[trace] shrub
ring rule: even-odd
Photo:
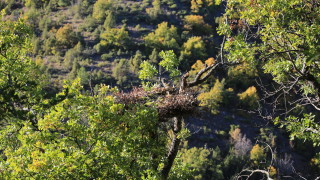
[[[263,148],[258,144],[256,144],[256,146],[255,144],[250,152],[250,159],[253,161],[254,165],[257,165],[262,161],[266,159],[266,153],[265,153]]]
[[[246,107],[251,110],[256,109],[258,106],[259,96],[258,96],[256,88],[254,86],[250,86],[245,92],[237,94],[240,100],[240,107]]]
[[[212,32],[212,27],[208,24],[206,24],[203,18],[203,16],[197,15],[188,15],[184,17],[184,27],[186,30],[193,31],[201,35],[202,34],[208,34]]]
[[[63,46],[70,47],[74,46],[78,41],[77,35],[76,34],[73,30],[72,26],[69,24],[68,24],[58,29],[58,31],[56,33],[56,39],[58,44]]]
[[[210,90],[209,92],[206,92],[199,94],[198,99],[200,102],[200,106],[203,106],[208,108],[211,112],[211,113],[216,114],[219,112],[218,109],[223,99],[223,95],[225,82],[224,78],[221,82],[217,79],[214,85]]]
[[[184,163],[189,165],[189,167],[193,169],[193,175],[194,179],[202,179],[210,164],[209,156],[211,153],[209,149],[192,147],[194,148],[188,149],[186,149],[182,150],[182,156],[181,158],[183,162]]]
[[[149,16],[151,20],[156,20],[159,16],[160,15],[162,14],[161,8],[161,4],[160,0],[154,0],[152,3],[153,7],[151,8],[147,8],[146,11]]]
[[[128,75],[128,64],[127,59],[120,59],[119,62],[117,62],[115,61],[114,67],[112,71],[112,76],[117,80],[117,84],[121,85],[125,84],[124,83],[128,78],[127,73]]]
[[[147,47],[154,48],[158,50],[163,50],[168,49],[166,50],[173,49],[178,49],[179,47],[178,43],[179,37],[176,26],[170,25],[172,26],[168,27],[168,22],[163,22],[160,24],[158,24],[158,26],[155,32],[149,33],[144,39]]]
[[[115,28],[108,29],[100,35],[101,40],[100,43],[102,47],[108,48],[113,46],[122,48],[126,48],[126,46],[128,42],[129,38],[129,35],[128,30],[127,32],[124,25],[123,27],[119,29]]]
[[[207,56],[206,51],[205,43],[204,42],[201,37],[192,37],[188,39],[187,42],[184,43],[182,47],[182,51],[181,54],[183,53],[188,59],[193,61],[197,59],[198,58],[202,59],[203,58]],[[188,61],[187,64],[190,64]]]
[[[253,84],[256,76],[257,76],[257,70],[249,65],[245,63],[232,67],[231,66],[228,70],[228,84],[235,89],[242,89],[247,87]]]
[[[310,163],[312,167],[315,172],[320,172],[320,153],[317,153],[316,156],[311,159]]]
[[[94,4],[92,17],[99,21],[100,22],[102,22],[105,18],[106,17],[106,13],[105,12],[110,9],[111,9],[112,5],[112,1],[110,0],[99,0]]]

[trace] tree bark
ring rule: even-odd
[[[182,122],[183,118],[181,117],[174,117],[173,119],[174,123],[173,132],[174,133],[173,137],[168,154],[167,155],[167,159],[163,168],[161,171],[161,176],[163,180],[164,180],[168,179],[169,173],[171,169],[178,152],[181,140],[182,139],[178,138],[178,133],[181,131],[182,127]]]

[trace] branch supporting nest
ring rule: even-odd
[[[184,91],[188,88],[193,87],[202,83],[212,74],[213,70],[214,70],[222,63],[218,63],[208,66],[205,64],[204,68],[199,71],[193,81],[189,82],[187,80],[188,76],[189,78],[189,73],[184,74],[181,78],[181,82],[179,92],[183,92]]]

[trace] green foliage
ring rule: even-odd
[[[71,5],[71,1],[69,0],[58,0],[58,6],[63,7]]]
[[[210,165],[210,156],[212,149],[211,151],[208,149],[203,148],[199,148],[193,147],[194,148],[186,149],[185,149],[181,151],[182,155],[181,158],[183,162],[184,163],[188,165],[193,171],[193,179],[201,179],[205,178],[203,176],[209,167]]]
[[[214,7],[214,5],[220,5],[221,1],[222,0],[191,0],[191,9],[194,13],[198,13],[203,11],[206,10],[212,10]]]
[[[244,89],[254,84],[254,81],[257,76],[257,72],[256,68],[252,68],[251,66],[246,63],[242,63],[236,66],[228,68],[228,76],[227,83],[232,87],[235,89]]]
[[[200,94],[199,93],[198,99],[200,102],[200,106],[203,106],[209,108],[209,110],[212,112],[210,113],[216,114],[219,112],[218,109],[223,100],[223,97],[225,82],[224,78],[220,83],[219,79],[217,79],[214,85],[210,90],[209,92],[204,92]]]
[[[258,96],[256,88],[253,86],[252,86],[242,93],[239,93],[238,96],[240,101],[239,104],[242,107],[246,107],[252,110],[253,110],[259,107],[258,106],[259,96]]]
[[[25,4],[26,7],[39,8],[45,6],[45,4],[48,4],[50,0],[39,0],[41,1],[37,0],[24,0]]]
[[[28,54],[32,49],[30,42],[31,32],[29,28],[24,24],[22,20],[14,21],[1,20],[0,23],[0,85],[0,107],[1,123],[8,120],[12,121],[15,118],[26,118],[25,116],[30,110],[29,108],[34,104],[38,103],[41,98],[41,89],[43,81],[41,80],[44,78],[38,68],[28,55]],[[0,14],[0,19],[4,18]]]
[[[71,85],[65,86],[66,90],[60,93],[59,96],[66,96],[71,98],[66,98],[46,111],[37,121],[38,130],[29,122],[22,123],[18,122],[9,125],[0,132],[1,140],[0,147],[2,150],[2,157],[0,163],[2,179],[23,179],[27,178],[44,179],[67,179],[71,178],[84,179],[98,178],[109,179],[144,179],[148,176],[157,177],[157,168],[161,161],[161,155],[165,153],[164,149],[165,145],[161,135],[154,139],[153,134],[157,133],[158,127],[157,109],[136,104],[132,107],[124,109],[124,104],[115,103],[114,97],[106,94],[112,90],[105,86],[101,86],[98,94],[94,96],[90,96],[80,93],[81,87],[78,79]]]
[[[207,56],[205,44],[201,37],[195,36],[190,38],[183,44],[183,45],[181,54],[182,53],[183,54],[189,59],[193,61],[194,61],[197,59],[202,59],[206,57]]]
[[[304,103],[308,104],[311,103],[317,107],[319,101],[314,99],[314,97],[319,97],[319,76],[320,72],[318,67],[319,51],[319,39],[318,34],[320,26],[320,18],[315,13],[320,11],[320,7],[318,3],[305,0],[288,0],[282,1],[278,0],[268,1],[234,0],[228,2],[228,7],[226,11],[226,16],[230,21],[222,24],[219,31],[228,37],[224,48],[228,51],[227,56],[229,60],[236,62],[244,62],[253,67],[258,65],[264,72],[272,75],[274,81],[280,85],[286,93],[293,89],[300,89],[299,94],[307,99]],[[290,127],[287,128],[293,133],[291,137],[297,137],[301,134],[303,139],[316,140],[315,143],[318,144],[317,137],[318,131],[311,132],[311,131],[305,133],[303,136],[300,127],[307,127],[319,124],[312,121],[312,115],[306,115],[302,118],[291,117],[286,119],[288,122],[277,121]],[[257,26],[259,30],[254,33],[247,34],[250,30],[246,27],[252,27]],[[246,22],[249,26],[241,26],[239,22]],[[256,41],[248,41],[252,37],[256,37]],[[231,20],[237,25],[228,24]]]
[[[157,64],[158,62],[158,54],[159,54],[157,50],[155,49],[154,48],[150,56],[149,55],[149,60],[152,64],[153,63]]]
[[[312,158],[310,163],[313,168],[314,168],[315,172],[319,172],[320,168],[320,153],[317,153],[315,157]]]
[[[76,34],[73,30],[73,27],[69,24],[68,24],[58,29],[58,31],[56,33],[56,37],[55,35],[58,45],[60,45],[65,46],[71,48],[69,47],[73,47],[78,42],[78,38]]]
[[[73,81],[74,79],[79,78],[80,80],[81,85],[88,85],[89,81],[89,74],[84,67],[81,67],[77,59],[75,59],[74,61],[73,59],[73,64],[72,69],[68,75],[69,80]]]
[[[164,67],[165,72],[161,72],[163,75],[163,73],[167,72],[171,78],[174,78],[181,74],[181,73],[178,69],[179,61],[176,56],[172,50],[168,50],[170,51],[161,51],[159,54],[162,60],[159,63],[159,67],[160,65],[163,69]],[[144,80],[149,80],[149,81],[153,78],[155,78],[158,73],[157,68],[147,61],[143,61],[140,66],[139,79]],[[161,75],[161,74],[159,75],[160,77]]]
[[[127,30],[126,32],[125,26],[121,26],[123,27],[119,29],[116,28],[106,29],[100,36],[101,39],[100,44],[103,48],[117,47],[125,49],[129,39],[129,35]]]
[[[274,136],[273,129],[267,128],[260,128],[260,139],[264,142],[268,143],[271,147],[275,147],[276,145],[276,140],[277,136],[275,134]]]
[[[111,11],[107,11],[106,15],[107,14],[106,18],[104,22],[104,28],[106,29],[114,27],[116,24],[116,18],[113,12]]]
[[[190,31],[193,31],[199,34],[199,35],[204,34],[208,34],[212,32],[212,27],[208,24],[206,24],[203,18],[203,16],[197,15],[188,15],[184,17],[184,28]]]
[[[148,62],[147,61],[143,61],[140,65],[140,69],[141,69],[139,72],[139,79],[144,80],[150,80],[156,76],[158,72],[155,66],[152,65]]]
[[[141,62],[142,62],[142,55],[140,51],[138,50],[133,58],[130,59],[130,67],[131,71],[135,74],[138,75]]]
[[[92,17],[99,21],[99,22],[103,22],[104,18],[105,20],[106,15],[106,11],[111,9],[112,7],[112,5],[113,1],[111,0],[97,0],[95,4],[94,4]]]
[[[149,16],[151,20],[156,20],[159,16],[160,15],[162,14],[161,5],[161,4],[160,0],[153,0],[152,5],[154,7],[150,8],[147,8],[146,11]]]
[[[64,57],[64,62],[63,62],[65,70],[66,69],[71,69],[71,67],[73,64],[73,63],[75,60],[78,61],[82,60],[81,53],[83,49],[83,48],[80,42],[73,48],[68,50],[66,53]]]
[[[125,83],[128,78],[127,74],[129,70],[129,66],[128,61],[127,59],[120,59],[119,62],[115,61],[115,65],[112,71],[112,76],[117,80],[117,84],[122,85]]]
[[[147,47],[154,48],[158,50],[178,49],[179,47],[178,43],[179,39],[179,36],[177,32],[177,28],[176,27],[172,25],[169,28],[167,22],[163,22],[160,24],[158,24],[158,28],[153,32],[144,37],[145,42]]]
[[[159,55],[162,59],[159,63],[159,65],[163,67],[165,70],[169,72],[170,77],[175,77],[179,75],[180,75],[181,72],[178,70],[179,62],[179,61],[176,56],[172,50],[168,50],[170,51],[161,51],[159,54]]]
[[[296,138],[313,141],[315,147],[316,146],[320,146],[320,126],[317,122],[314,114],[304,114],[303,118],[293,117],[295,116],[290,116],[285,120],[287,121],[282,121],[278,118],[275,119],[275,125],[280,124],[281,127],[284,127],[291,133],[290,136],[292,140]]]

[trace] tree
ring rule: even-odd
[[[223,48],[227,51],[226,56],[229,62],[245,63],[249,64],[252,68],[263,69],[265,73],[271,75],[275,85],[270,86],[262,84],[262,89],[265,93],[265,96],[261,98],[266,102],[272,102],[276,114],[269,113],[267,116],[280,116],[276,119],[276,123],[284,125],[291,133],[291,138],[301,138],[313,141],[315,145],[319,145],[320,139],[318,135],[320,131],[318,122],[315,121],[315,115],[320,111],[320,71],[318,63],[319,59],[319,42],[318,29],[320,28],[319,17],[315,13],[320,11],[320,5],[317,1],[299,0],[287,0],[283,1],[277,0],[270,2],[265,1],[237,0],[228,1],[228,6],[225,17],[229,20],[220,26],[219,31],[228,38]],[[301,116],[293,113],[298,104],[308,107],[304,112],[305,115]],[[310,107],[315,108],[310,111]]]
[[[32,48],[30,45],[31,31],[24,23],[21,19],[15,22],[7,20],[1,20],[0,23],[0,74],[0,107],[1,123],[14,120],[16,118],[23,119],[27,118],[27,114],[31,111],[31,106],[35,104],[40,100],[42,95],[41,88],[44,84],[44,78],[38,68],[28,55]],[[0,14],[0,19],[4,18]]]
[[[133,58],[130,59],[130,67],[132,72],[137,75],[138,74],[140,65],[142,61],[143,56],[142,55],[141,51],[138,50]]]
[[[112,7],[113,0],[97,0],[95,4],[94,4],[92,17],[99,21],[99,22],[103,22],[104,18],[105,20],[106,15],[106,11],[111,9]]]
[[[58,29],[58,31],[56,33],[56,39],[58,44],[64,46],[69,47],[73,47],[78,42],[78,38],[76,34],[73,30],[72,26],[69,24],[68,24]]]
[[[37,124],[39,129],[35,129],[29,122],[8,125],[5,129],[1,129],[0,133],[1,139],[0,147],[2,155],[0,161],[2,172],[0,177],[4,179],[19,179],[23,178],[50,179],[66,179],[70,178],[85,179],[97,178],[114,179],[124,179],[128,178],[139,179],[151,178],[154,179],[158,177],[157,167],[161,164],[165,145],[164,136],[158,133],[159,124],[156,107],[150,106],[146,106],[142,104],[123,104],[117,101],[115,97],[109,94],[113,90],[105,86],[101,86],[97,95],[93,96],[80,93],[81,89],[80,82],[80,78],[72,84],[64,86],[67,88],[58,95],[67,97],[65,99],[44,112],[43,116],[39,118]]]
[[[167,22],[163,22],[159,24],[158,23],[158,28],[153,32],[144,37],[145,42],[147,47],[154,48],[158,50],[178,49],[179,47],[178,42],[179,38],[176,27],[172,25],[169,28]]]
[[[125,30],[125,26],[121,26],[123,27],[121,29],[113,28],[106,29],[106,31],[102,33],[101,34],[100,36],[101,40],[99,44],[103,47],[105,48],[109,48],[113,46],[120,48],[126,48],[126,44],[128,43],[129,37],[128,31]]]
[[[225,84],[225,80],[223,79],[221,82],[217,79],[214,85],[210,90],[209,92],[204,92],[200,94],[199,93],[198,99],[200,102],[200,106],[204,106],[210,109],[211,113],[216,114],[219,112],[218,109],[223,100],[223,95],[225,90],[224,88]]]
[[[190,62],[186,62],[187,64],[191,64],[197,59],[201,59],[207,57],[205,44],[201,37],[196,37],[196,36],[188,39],[187,42],[184,43],[182,47],[182,51],[181,54],[183,54],[186,59],[185,61],[188,60],[192,61]]]
[[[34,0],[25,0],[24,3],[25,1],[25,6],[28,7],[35,8],[39,8],[43,7],[51,1],[49,0],[40,0],[42,1]]]
[[[184,20],[184,27],[186,30],[193,31],[197,34],[201,35],[202,34],[210,34],[212,31],[212,27],[204,21],[203,16],[197,15],[187,15],[186,17],[185,15],[183,22]]]
[[[107,11],[106,15],[107,14],[106,18],[104,22],[104,28],[106,29],[114,27],[116,24],[116,18],[113,12],[111,11]]]
[[[222,0],[191,0],[191,9],[194,13],[198,13],[203,11],[204,10],[213,10],[214,5],[220,5],[221,1]]]
[[[151,8],[147,8],[146,11],[149,16],[151,19],[152,20],[156,20],[159,16],[160,15],[162,14],[161,8],[161,4],[160,0],[153,0],[152,5],[154,6]]]
[[[112,71],[112,73],[113,77],[117,80],[117,84],[122,85],[125,83],[128,78],[127,74],[129,70],[129,65],[127,61],[129,60],[125,59],[121,59],[117,62],[115,62],[115,65]]]
[[[189,74],[187,73],[181,76],[180,85],[177,89],[172,82],[166,83],[161,76],[163,74],[158,74],[156,68],[148,62],[144,61],[141,65],[141,69],[139,78],[142,80],[152,80],[156,75],[160,76],[154,89],[151,89],[151,92],[159,94],[167,94],[163,97],[158,97],[158,107],[159,117],[162,117],[164,121],[170,124],[171,140],[168,146],[169,147],[163,168],[161,170],[161,175],[162,179],[167,179],[174,162],[178,153],[180,144],[184,138],[188,135],[188,130],[183,127],[183,118],[185,115],[194,111],[194,108],[198,106],[198,104],[194,96],[188,93],[188,89],[197,85],[203,82],[210,76],[213,71],[220,63],[209,65],[211,66],[205,66],[200,70],[192,81],[188,81]],[[172,50],[170,51],[163,51],[159,54],[162,59],[159,63],[167,72],[171,78],[173,82],[176,76],[180,75],[180,71],[177,69],[179,62]]]
[[[158,51],[155,49],[153,49],[153,50],[149,57],[149,61],[153,63],[158,63]]]

